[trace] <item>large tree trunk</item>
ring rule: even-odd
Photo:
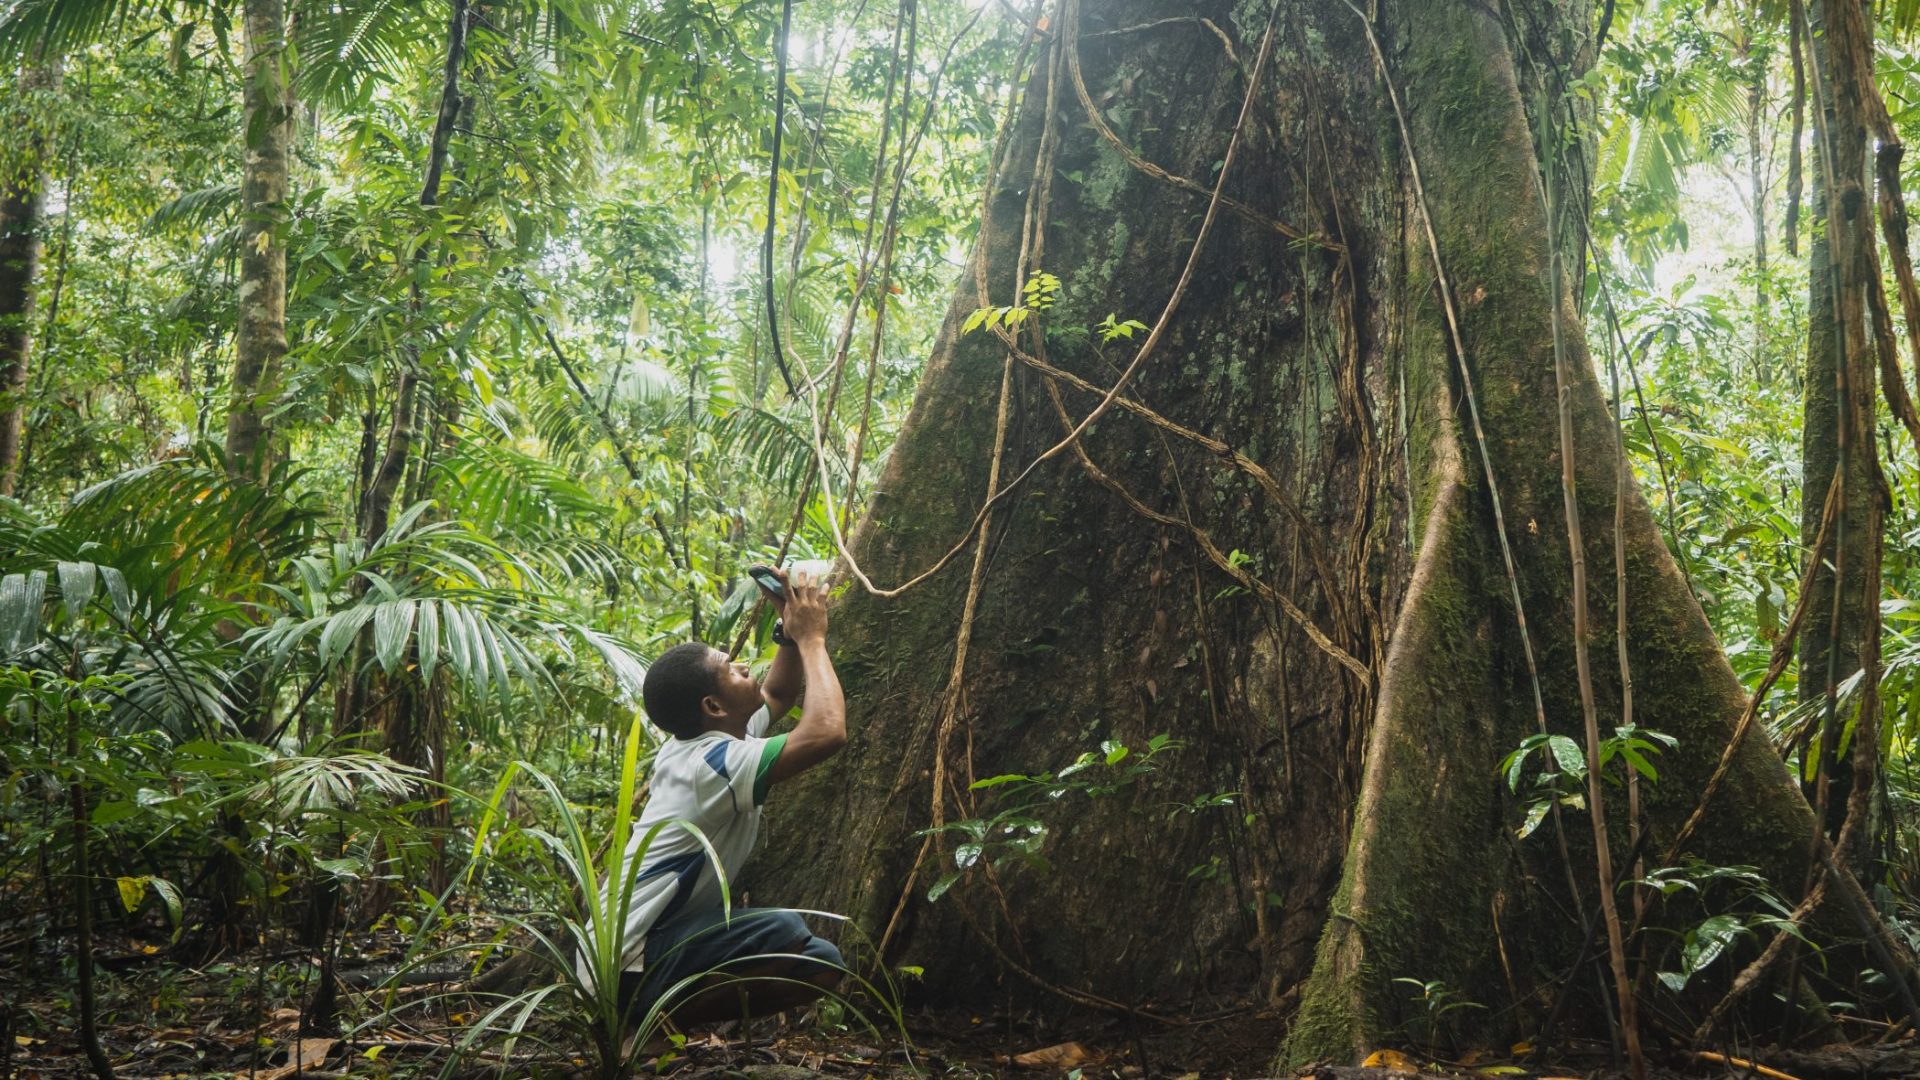
[[[1165,339],[1125,393],[1218,443],[1206,448],[1116,408],[1082,440],[1105,485],[1069,453],[1057,456],[996,510],[960,695],[947,691],[970,559],[891,601],[854,589],[835,611],[832,638],[853,711],[848,751],[775,798],[769,845],[748,873],[754,899],[845,912],[897,962],[923,965],[928,992],[952,998],[1108,999],[1184,1013],[1205,995],[1302,991],[1293,1051],[1342,1057],[1399,1028],[1416,1008],[1394,977],[1436,980],[1489,1008],[1460,1018],[1520,1030],[1544,1016],[1583,937],[1550,826],[1516,844],[1510,831],[1520,814],[1496,766],[1536,725],[1536,707],[1476,438],[1427,240],[1428,213],[1451,291],[1553,730],[1581,739],[1555,405],[1554,310],[1573,357],[1572,411],[1587,565],[1613,567],[1617,431],[1591,371],[1572,299],[1549,290],[1548,242],[1527,105],[1559,96],[1522,87],[1550,60],[1579,72],[1588,24],[1582,3],[1384,0],[1377,25],[1411,138],[1405,146],[1361,18],[1343,3],[1280,0],[1277,43],[1224,187],[1253,213],[1222,211]],[[1011,302],[1029,195],[1046,214],[1044,267],[1064,283],[1044,346],[1051,362],[1105,388],[1145,335],[1103,347],[1077,331],[1111,314],[1150,322],[1166,303],[1209,201],[1131,166],[1088,124],[1066,64],[1046,55],[1029,86],[980,241],[990,302],[963,280],[910,415],[851,547],[876,582],[890,586],[926,568],[963,534],[986,493],[1005,347],[960,323],[980,304]],[[1088,0],[1053,16],[1107,122],[1148,161],[1210,188],[1255,65],[1263,12],[1221,2],[1173,11],[1150,0]],[[1636,716],[1681,740],[1642,798],[1657,855],[1693,806],[1746,699],[1636,491],[1623,515]],[[1146,778],[1113,794],[1041,806],[1050,869],[976,867],[937,902],[925,890],[957,861],[953,840],[937,839],[916,875],[917,829],[995,811],[996,791],[968,792],[969,778],[1055,769],[1106,738],[1137,747],[1160,731],[1186,740]],[[1776,754],[1752,737],[1687,851],[1715,862],[1756,864],[1789,896],[1801,889],[1812,818]],[[1014,476],[1063,433],[1043,376],[1016,363],[1002,477]],[[1613,582],[1593,586],[1594,655],[1613,655]],[[1566,829],[1585,909],[1595,907],[1592,843]],[[1619,677],[1600,664],[1599,717],[1618,717]],[[1233,805],[1170,815],[1169,805],[1230,791]],[[1061,388],[1074,420],[1095,407],[1093,394]],[[1218,562],[1242,565],[1256,587],[1236,589]],[[1614,851],[1626,852],[1626,820],[1613,799]],[[1229,464],[1235,453],[1267,470],[1270,485]],[[964,963],[988,941],[1005,962]],[[1056,161],[1034,165],[1045,138],[1059,138]],[[1583,972],[1573,992],[1592,1000],[1597,983]]]
[[[19,472],[32,341],[31,330],[40,258],[40,229],[46,203],[48,143],[43,125],[44,105],[35,97],[58,84],[60,69],[57,59],[26,65],[19,78],[20,99],[28,110],[29,135],[9,154],[0,155],[0,496],[14,495]]]
[[[245,53],[243,103],[244,125],[236,350],[226,431],[226,449],[231,473],[263,478],[271,471],[274,457],[267,414],[279,390],[282,359],[288,349],[285,320],[286,286],[285,226],[287,221],[292,108],[285,0],[244,0]]]

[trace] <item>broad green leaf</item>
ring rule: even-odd
[[[148,881],[152,888],[161,898],[166,910],[170,924],[173,928],[172,939],[177,942],[185,929],[183,898],[177,887],[166,879],[151,876]]]
[[[1538,828],[1550,812],[1552,804],[1551,800],[1540,800],[1529,805],[1524,820],[1516,830],[1518,838],[1525,838]]]
[[[124,800],[106,800],[97,804],[90,813],[89,820],[94,826],[104,826],[113,824],[131,817],[140,811],[137,803]]]
[[[1721,914],[1708,918],[1688,933],[1682,955],[1683,968],[1689,975],[1704,969],[1718,959],[1737,938],[1749,931],[1737,915]]]
[[[345,655],[360,631],[373,616],[374,608],[367,606],[355,606],[333,616],[326,621],[320,635],[318,643],[318,660],[322,666],[331,667],[337,664]]]
[[[0,652],[18,653],[38,638],[41,627],[41,605],[46,577],[43,570],[5,575],[0,581]]]
[[[69,619],[78,620],[96,591],[98,576],[97,566],[90,562],[59,561],[56,572],[66,612]]]
[[[440,605],[438,601],[427,599],[418,604],[418,623],[415,638],[417,655],[420,667],[420,678],[423,683],[430,683],[440,661],[441,651],[441,626],[439,613]]]
[[[1658,782],[1658,773],[1654,766],[1644,757],[1631,747],[1621,747],[1621,755],[1633,769],[1650,782]]]
[[[943,876],[930,887],[926,895],[929,902],[937,901],[942,896],[960,879],[961,873],[953,872]]]
[[[1561,735],[1551,735],[1547,741],[1548,748],[1560,770],[1576,777],[1585,776],[1585,753],[1579,744],[1569,737]]]
[[[390,674],[396,672],[404,661],[411,632],[416,602],[409,600],[396,600],[378,605],[374,618],[374,635],[375,657],[382,670]]]
[[[1032,779],[1024,774],[1014,773],[1008,773],[978,780],[969,785],[969,790],[978,790],[1015,782],[1028,781]]]
[[[105,586],[117,616],[123,621],[129,618],[132,612],[131,592],[123,574],[118,568],[110,566],[99,566],[101,579]]]

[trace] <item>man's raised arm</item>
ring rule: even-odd
[[[788,580],[788,596],[782,617],[786,635],[796,643],[792,649],[783,648],[775,663],[776,671],[789,652],[796,652],[806,685],[805,705],[800,720],[786,736],[786,742],[768,774],[771,782],[778,783],[802,772],[839,751],[846,742],[844,695],[826,648],[827,615],[825,591],[804,571],[795,571]],[[773,682],[774,672],[770,672],[768,682]]]
[[[805,682],[805,674],[800,652],[794,644],[781,644],[762,682],[762,697],[768,708],[771,721],[776,722],[785,717],[799,698]],[[784,600],[779,609],[784,619]]]

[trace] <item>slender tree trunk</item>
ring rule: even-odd
[[[397,763],[421,769],[431,787],[427,791],[429,806],[412,817],[415,825],[427,832],[425,877],[418,884],[437,894],[449,884],[444,856],[446,837],[452,826],[449,804],[434,794],[446,780],[446,746],[450,728],[447,708],[449,693],[445,668],[430,681],[421,681],[409,673],[400,677],[408,679],[407,685],[398,688],[383,711],[381,728],[387,753]],[[377,916],[390,900],[380,882],[368,904],[369,912]],[[395,870],[401,869],[397,850],[387,851]],[[402,891],[411,896],[411,888]]]
[[[388,748],[414,749],[415,739],[410,729],[421,689],[413,684],[414,674],[403,671],[390,676],[364,673],[371,652],[372,630],[370,625],[354,644],[353,661],[343,679],[334,710],[336,735],[357,735],[370,729],[383,731]],[[409,344],[395,378],[393,411],[383,452],[366,476],[360,508],[360,527],[370,549],[387,531],[393,499],[400,488],[413,449],[422,400],[419,349]],[[468,0],[454,0],[448,28],[441,100],[429,146],[419,204],[425,207],[437,206],[449,143],[461,111],[460,70],[465,59],[470,17]],[[336,927],[340,897],[338,885],[329,879],[318,887],[306,921],[306,938],[326,942]],[[326,965],[309,1011],[330,1024],[337,993],[331,966]],[[416,275],[409,300],[416,317],[424,301]],[[433,254],[424,243],[416,256],[416,269],[423,269]],[[377,701],[382,711],[378,719],[367,714]],[[372,447],[363,442],[363,469]],[[423,693],[433,696],[436,687],[428,685]],[[385,903],[384,894],[375,894],[376,903]],[[435,730],[426,733],[444,739]]]
[[[282,361],[288,347],[285,320],[286,292],[286,254],[293,100],[287,0],[243,0],[242,139],[236,321],[225,438],[226,468],[230,477],[265,482],[275,466],[277,453],[267,415],[280,391]],[[249,873],[241,857],[225,847],[216,848],[209,871],[212,915],[194,948],[207,958],[245,945]],[[272,718],[257,666],[238,671],[233,694],[240,731],[264,739]],[[247,828],[237,815],[225,815],[220,826],[236,841],[244,840]],[[223,637],[236,637],[245,627],[229,620],[219,628]]]
[[[1871,606],[1879,602],[1868,586],[1875,579],[1881,541],[1880,506],[1884,497],[1875,444],[1876,359],[1867,325],[1867,289],[1880,287],[1867,266],[1873,227],[1866,122],[1854,69],[1870,60],[1870,44],[1821,32],[1827,21],[1822,4],[1812,7],[1817,84],[1810,89],[1810,104],[1824,111],[1824,123],[1815,125],[1813,213],[1815,224],[1809,267],[1809,314],[1803,414],[1803,542],[1810,545],[1819,528],[1823,507],[1817,493],[1827,491],[1837,470],[1845,475],[1830,557],[1811,573],[1805,586],[1811,599],[1799,643],[1799,696],[1820,718],[1807,741],[1803,780],[1809,797],[1822,812],[1828,837],[1837,837],[1855,780],[1853,762],[1840,743],[1850,717],[1837,703],[1839,685],[1861,670]],[[1869,50],[1866,59],[1852,55],[1856,48]]]
[[[282,361],[288,347],[285,321],[286,263],[292,100],[285,0],[243,0],[245,44],[243,104],[244,139],[241,178],[240,272],[238,278],[238,317],[226,434],[227,465],[232,475],[264,478],[272,470],[275,453],[267,414],[280,389]]]
[[[1769,355],[1771,326],[1766,171],[1770,134],[1766,129],[1767,79],[1766,64],[1749,59],[1753,69],[1748,91],[1747,129],[1750,215],[1753,240],[1754,290],[1753,362],[1757,382],[1763,387],[1771,384],[1773,372]]]
[[[20,466],[32,341],[31,332],[41,248],[40,231],[46,202],[48,145],[43,118],[44,103],[34,99],[59,85],[60,63],[55,59],[27,65],[18,79],[19,94],[30,113],[25,119],[31,133],[14,155],[0,156],[0,496],[14,495]]]
[[[1155,343],[1113,409],[997,504],[977,596],[957,563],[894,599],[853,588],[835,607],[832,640],[850,705],[848,750],[770,799],[772,835],[743,882],[758,900],[838,910],[943,998],[1192,1014],[1198,997],[1290,987],[1301,1002],[1288,1052],[1316,1059],[1353,1057],[1422,1021],[1399,977],[1431,981],[1487,1007],[1450,1016],[1485,1041],[1530,1032],[1564,988],[1605,1024],[1575,905],[1596,906],[1593,843],[1568,829],[1579,902],[1548,830],[1514,841],[1525,806],[1498,775],[1501,759],[1538,727],[1582,739],[1555,395],[1554,309],[1566,331],[1568,399],[1584,562],[1612,568],[1617,535],[1629,582],[1591,590],[1591,647],[1611,651],[1624,625],[1637,717],[1680,740],[1641,799],[1656,852],[1696,804],[1746,700],[1636,488],[1618,508],[1619,445],[1569,294],[1552,288],[1530,104],[1521,73],[1546,65],[1577,81],[1592,14],[1584,3],[1383,0],[1375,4],[1280,0],[1272,58],[1231,155],[1226,151],[1261,51],[1260,16],[1221,1],[1191,8],[1233,42],[1144,0],[1079,0],[1049,13],[1050,32],[986,203],[977,272],[964,274],[910,413],[850,545],[865,573],[889,589],[925,570],[968,533],[994,470],[1005,341],[962,325],[976,308],[1018,303],[1021,276],[1041,268],[1061,278],[1060,298],[1039,321],[1050,371],[1022,331],[999,474],[1012,482],[1093,411],[1146,340]],[[1803,882],[1812,817],[1766,740],[1745,738],[1688,851],[1710,861],[1756,865],[1787,894]],[[1014,804],[973,779],[1056,770],[1110,739],[1136,749],[1161,732],[1185,741],[1112,794],[1044,799],[1027,814],[1045,830],[1042,869],[987,834],[985,854],[927,826],[985,821]],[[1110,314],[1165,327],[1104,343],[1090,329]],[[1594,711],[1619,712],[1619,674],[1593,670]],[[955,681],[955,641],[970,609],[971,647]],[[1208,232],[1209,190],[1221,174],[1225,199]],[[1625,815],[1612,812],[1610,841],[1626,851]],[[1232,805],[1168,814],[1209,794]],[[927,891],[956,868],[966,871],[937,901]]]
[[[409,680],[392,694],[378,721],[386,751],[396,762],[421,769],[431,785],[443,784],[446,778],[446,750],[450,727],[448,715],[450,684],[444,668],[432,680],[419,680],[411,671],[398,677]],[[442,105],[422,197],[423,206],[436,204],[453,131],[471,128],[476,108],[475,95],[459,91],[459,69],[466,56],[466,33],[471,25],[485,21],[485,3],[457,4],[449,30],[448,62],[444,74]],[[452,452],[458,442],[463,388],[456,382],[439,380],[427,382],[428,410],[434,419],[423,451],[417,457],[406,495],[409,504],[430,497],[436,475],[434,464],[438,455]],[[412,815],[413,823],[428,834],[425,887],[437,895],[449,884],[444,845],[452,826],[451,809],[445,799],[430,798],[426,807]],[[384,913],[394,896],[385,881],[374,882],[364,904],[370,918]],[[455,181],[464,179],[467,171],[464,157],[450,160]],[[389,844],[386,852],[393,871],[404,872],[398,852]],[[452,124],[447,121],[449,103],[454,108]]]
[[[362,503],[361,528],[370,545],[378,540],[386,530],[394,497],[400,487],[415,439],[418,416],[420,362],[417,347],[410,346],[395,378],[394,405],[384,453],[372,474]],[[451,137],[461,110],[460,69],[464,59],[469,19],[468,0],[454,0],[449,25],[440,106],[430,143],[419,204],[426,208],[438,205],[442,177]],[[423,303],[417,280],[412,287],[411,308],[417,313]],[[432,258],[428,245],[422,244],[416,257],[421,264]]]
[[[90,825],[86,794],[82,781],[77,777],[69,784],[73,853],[74,904],[76,921],[77,1006],[82,1048],[98,1080],[114,1080],[114,1071],[101,1045],[97,1025],[92,926],[93,900],[90,855]],[[71,761],[78,759],[78,719],[75,706],[69,703],[67,719],[67,752]]]

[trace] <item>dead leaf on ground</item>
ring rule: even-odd
[[[1420,1070],[1417,1062],[1404,1053],[1390,1049],[1379,1049],[1368,1055],[1362,1063],[1363,1068],[1381,1068],[1397,1073],[1419,1074]]]
[[[1070,1069],[1083,1066],[1095,1061],[1097,1057],[1078,1042],[1067,1042],[1013,1056],[1011,1060],[1013,1065],[1024,1068],[1047,1068]]]
[[[286,1080],[304,1070],[317,1069],[322,1066],[335,1045],[340,1041],[337,1037],[315,1037],[300,1039],[288,1048],[288,1059],[284,1065],[255,1074],[257,1080]]]

